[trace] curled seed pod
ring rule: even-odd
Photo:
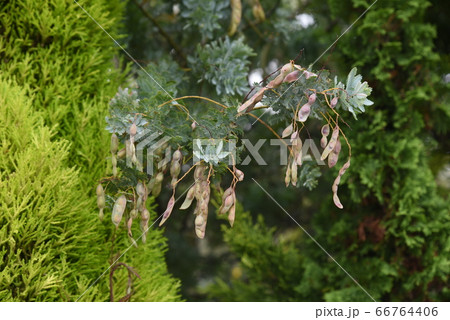
[[[339,171],[339,173],[334,182],[332,188],[333,196],[333,200],[335,204],[338,208],[342,209],[343,207],[337,194],[338,188],[339,183],[342,176],[350,166],[350,160],[348,160]]]
[[[311,109],[309,103],[307,103],[301,107],[298,113],[298,121],[303,122],[305,122],[309,116],[310,114]]]
[[[326,136],[322,136],[321,141],[320,139],[320,144],[322,148],[325,148],[327,145],[328,141]]]
[[[117,135],[114,132],[111,136],[111,141],[110,150],[112,154],[116,154],[117,152],[119,143]]]
[[[234,173],[235,171],[236,176],[238,179],[238,181],[243,181],[244,177],[244,173],[240,170],[236,168],[235,167]]]
[[[328,136],[330,132],[330,128],[329,124],[324,124],[326,125],[322,126],[321,131],[322,136],[328,137],[326,136]]]
[[[297,176],[297,165],[296,161],[293,161],[291,167],[291,182],[293,186],[296,186],[298,177]]]
[[[175,203],[175,199],[173,194],[169,201],[166,209],[164,213],[163,212],[163,217],[159,225],[160,226],[169,218],[173,209]]]
[[[286,75],[287,76],[283,79],[283,83],[291,83],[295,81],[299,78],[300,72],[297,70],[296,70],[292,72]]]
[[[126,197],[123,195],[121,195],[115,202],[112,213],[112,221],[118,228],[118,224],[119,225],[126,207]]]
[[[180,208],[182,210],[184,210],[190,207],[194,198],[195,187],[193,185],[188,191],[185,199],[183,203]]]
[[[265,15],[264,10],[259,1],[260,0],[252,0],[252,11],[253,15],[257,21],[257,22],[261,22],[265,20]]]
[[[228,36],[232,36],[236,32],[241,20],[242,8],[241,0],[230,0],[231,10],[231,21],[228,33]]]
[[[308,97],[308,104],[311,105],[315,102],[316,98],[316,94],[314,93],[312,94]]]
[[[119,150],[117,154],[117,156],[119,159],[123,159],[126,155],[126,148],[123,148]]]
[[[288,165],[286,171],[285,179],[285,183],[286,187],[288,187],[291,181],[291,166]]]
[[[282,138],[286,138],[288,136],[292,134],[293,130],[293,125],[291,124],[283,130],[282,134]]]
[[[323,152],[321,158],[322,161],[326,159],[328,155],[329,155],[336,145],[339,134],[339,127],[336,125],[334,129],[333,128],[332,136],[326,147]]]
[[[334,97],[331,101],[330,103],[330,107],[333,108],[335,108],[336,104],[337,106],[338,101],[338,97]]]

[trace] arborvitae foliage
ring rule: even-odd
[[[354,63],[362,68],[364,74],[370,74],[369,84],[373,85],[374,108],[357,122],[349,122],[352,129],[348,138],[355,147],[351,168],[343,179],[347,184],[342,189],[342,201],[350,204],[341,212],[323,200],[321,210],[312,216],[313,235],[370,294],[374,299],[386,301],[408,301],[449,300],[448,282],[450,269],[448,231],[450,227],[448,198],[440,196],[430,165],[430,152],[437,147],[437,140],[444,141],[450,125],[450,110],[439,67],[440,55],[434,51],[433,40],[436,35],[435,27],[423,18],[430,3],[421,0],[385,1],[380,0],[350,32],[353,36],[342,39],[331,60],[342,51],[341,61],[345,61],[345,65]],[[255,227],[245,221],[241,229],[227,232],[225,238],[239,258],[244,275],[228,284],[221,280],[210,291],[213,297],[225,300],[286,300],[286,291],[280,292],[261,283],[271,279],[268,263],[259,257],[276,257],[281,263],[289,256],[301,263],[273,273],[274,285],[282,290],[286,281],[296,289],[287,292],[298,300],[323,300],[334,301],[371,300],[316,244],[306,237],[301,249],[294,254],[282,243],[266,242],[272,233],[261,228],[260,222]],[[353,1],[354,8],[343,6],[340,0],[328,0],[337,21],[353,21],[372,1]],[[240,245],[237,240],[254,241],[258,238],[266,245],[255,243]],[[260,255],[253,255],[255,251],[262,251]],[[260,231],[259,237],[253,234]]]
[[[4,301],[74,301],[130,246],[127,238],[115,235],[109,224],[104,225],[98,221],[95,205],[93,184],[106,167],[105,153],[109,148],[109,136],[104,129],[104,119],[108,101],[123,79],[114,63],[118,51],[110,38],[73,2],[63,0],[31,1],[9,1],[0,5],[0,66],[2,70],[0,129],[2,154],[0,168],[1,181],[0,250],[2,254],[0,299]],[[177,301],[179,283],[168,274],[164,259],[166,245],[160,231],[150,235],[146,245],[130,249],[120,260],[137,272],[141,279],[133,278],[131,301]],[[120,1],[99,1],[80,4],[105,28],[115,36],[123,8]],[[110,293],[108,272],[80,299],[84,301],[108,301]],[[127,274],[120,269],[114,272],[113,283],[115,301],[128,294]],[[148,207],[151,213],[150,224],[155,217],[153,209]]]

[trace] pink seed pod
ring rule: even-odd
[[[338,160],[338,154],[337,154],[333,152],[331,152],[328,157],[328,164],[329,168],[331,168],[335,166]]]
[[[316,98],[316,94],[314,93],[312,94],[308,97],[308,104],[311,105],[315,102]]]
[[[240,170],[236,168],[235,167],[234,173],[235,171],[236,176],[238,179],[238,181],[243,181],[244,179],[244,173]]]
[[[297,143],[298,133],[299,135],[298,131],[296,131],[292,133],[290,138],[290,142],[294,145],[298,144]]]
[[[305,74],[305,79],[309,79],[311,77],[317,77],[317,74],[310,72],[306,70],[304,71],[303,72],[304,76]]]
[[[300,166],[302,165],[302,152],[300,151],[296,157],[295,162],[296,160],[297,165]]]
[[[322,136],[321,141],[320,139],[320,144],[322,148],[325,148],[327,145],[328,141],[326,136]]]
[[[136,135],[137,131],[137,127],[135,123],[133,123],[130,128],[129,132],[131,137],[134,137]]]
[[[341,150],[341,144],[338,136],[336,143],[335,148],[334,146],[333,152],[339,154]]]
[[[288,136],[292,134],[293,130],[293,125],[291,124],[283,130],[282,134],[282,138],[286,138]]]
[[[336,126],[335,127],[333,130],[332,136],[328,144],[324,150],[322,154],[321,159],[322,161],[325,160],[334,148],[337,142],[337,141],[339,134],[339,128],[340,127]]]
[[[192,130],[196,130],[195,129],[197,125],[197,124],[194,120],[191,125]]]
[[[335,108],[336,104],[337,106],[338,101],[338,97],[335,97],[331,100],[330,105],[330,106],[332,109]]]
[[[188,191],[184,201],[180,208],[182,210],[188,209],[191,205],[193,201],[194,197],[195,188],[193,185]]]
[[[303,122],[305,122],[309,116],[311,111],[309,103],[307,103],[301,107],[298,113],[298,121]]]
[[[286,64],[281,68],[280,73],[281,75],[285,76],[290,73],[294,71],[294,67],[293,63],[288,63]]]
[[[118,228],[118,224],[119,225],[126,207],[126,197],[123,195],[121,195],[115,202],[113,209],[111,219],[112,217],[112,221]]]
[[[235,205],[234,205],[230,208],[228,216],[228,220],[230,224],[230,225],[232,228],[235,220]]]
[[[296,70],[292,72],[286,75],[287,76],[283,79],[283,83],[290,83],[294,82],[299,78],[300,72],[297,70]]]
[[[173,194],[169,201],[166,209],[164,213],[163,212],[163,217],[159,225],[160,226],[169,218],[173,209],[175,203],[175,199]]]
[[[328,137],[326,136],[328,136],[330,132],[330,128],[329,124],[325,124],[327,125],[322,126],[321,131],[322,136]]]
[[[220,208],[218,213],[220,214],[224,214],[227,213],[234,204],[234,200],[235,198],[233,194],[230,194],[224,199],[222,204]]]
[[[112,154],[116,154],[118,149],[118,145],[119,143],[117,135],[114,132],[111,136],[111,143],[110,150]]]
[[[333,196],[333,199],[334,203],[338,208],[343,209],[343,205],[342,205],[338,196],[336,192]]]

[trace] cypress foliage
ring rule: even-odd
[[[105,173],[109,146],[109,135],[103,127],[108,101],[124,78],[117,68],[117,50],[109,37],[73,2],[61,0],[41,1],[26,0],[3,3],[0,7],[0,66],[2,73],[0,92],[0,136],[1,142],[0,187],[0,250],[2,257],[0,271],[0,301],[73,301],[87,289],[129,245],[125,231],[114,233],[110,223],[98,222],[94,192],[96,179]],[[145,245],[130,249],[120,260],[133,268],[142,278],[133,280],[132,301],[174,301],[179,299],[178,291],[179,283],[168,274],[164,258],[166,241],[161,232],[151,229]],[[93,17],[115,37],[120,24],[123,7],[121,1],[80,2]],[[109,272],[82,296],[82,301],[107,301],[109,297]],[[127,274],[118,269],[114,274],[115,300],[127,294]]]

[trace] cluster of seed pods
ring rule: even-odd
[[[289,63],[284,65],[281,69],[279,74],[273,80],[268,83],[268,85],[262,88],[249,99],[242,104],[242,105],[238,107],[238,113],[247,112],[251,111],[257,103],[261,101],[263,97],[265,92],[270,89],[278,88],[282,83],[290,83],[296,81],[302,73],[307,80],[311,77],[317,77],[317,74],[315,74],[306,70],[299,65],[295,65],[293,61]]]

